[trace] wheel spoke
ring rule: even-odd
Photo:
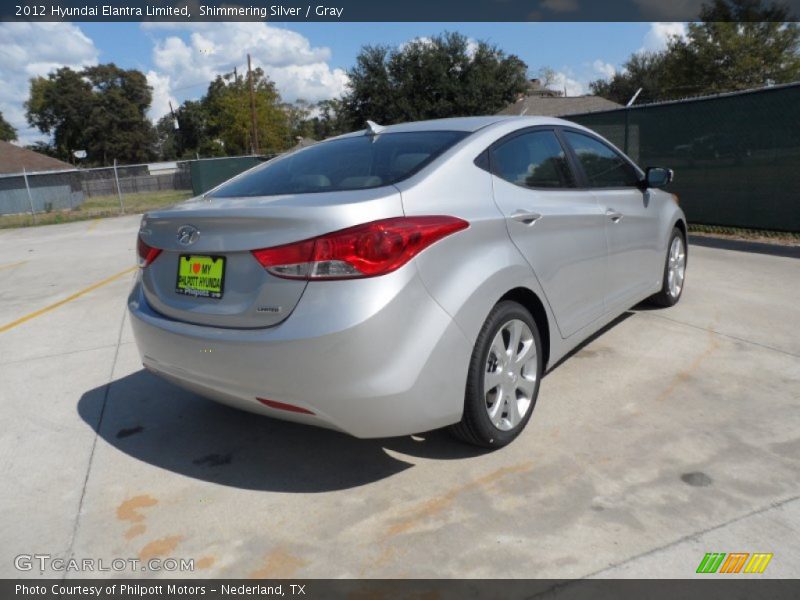
[[[501,329],[496,335],[490,347],[491,351],[495,356],[500,363],[505,362],[508,358],[508,353],[505,347]]]
[[[515,394],[512,395],[508,402],[508,412],[507,419],[512,427],[516,426],[520,422],[521,418],[519,411],[518,400]]]
[[[514,365],[520,366],[524,365],[532,359],[536,357],[536,353],[535,344],[533,339],[525,340],[522,351],[518,354],[514,361]]]
[[[504,404],[504,398],[503,393],[502,386],[495,397],[494,402],[490,408],[487,404],[487,409],[490,419],[498,428],[501,420],[502,408]]]
[[[520,377],[516,385],[517,389],[521,391],[527,399],[532,400],[536,382],[535,380],[531,380],[525,377]]]
[[[498,369],[498,370],[485,373],[484,378],[484,389],[486,393],[491,391],[501,385],[502,379],[502,371]]]
[[[515,320],[511,322],[509,330],[509,343],[508,347],[509,351],[509,356],[512,360],[516,360],[522,332],[522,322]]]

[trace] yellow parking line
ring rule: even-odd
[[[79,291],[60,301],[33,312],[7,324],[0,326],[0,333],[7,331],[25,322],[57,308],[106,284],[110,283],[119,278],[135,270],[137,267],[133,266]]]
[[[97,218],[92,220],[87,229],[87,232],[92,230],[97,226],[101,219]]]
[[[0,265],[0,270],[8,269],[14,267],[19,266],[28,262],[28,260],[22,260],[24,261],[20,261],[13,263],[6,264],[4,265]]]

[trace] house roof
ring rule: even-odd
[[[521,98],[500,111],[499,115],[560,116],[616,109],[622,107],[622,105],[598,96],[551,97],[538,95],[528,95]]]
[[[74,169],[73,165],[37,152],[26,149],[4,141],[0,141],[0,174],[5,174],[22,173],[23,169],[29,172],[48,171]]]

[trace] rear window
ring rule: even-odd
[[[424,132],[388,133],[375,136],[362,135],[324,142],[285,157],[274,160],[222,186],[212,193],[210,197],[240,197],[322,192],[373,188],[393,184],[411,176],[466,136],[467,132],[451,131],[428,131]]]

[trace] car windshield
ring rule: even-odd
[[[389,133],[372,136],[362,135],[324,142],[267,163],[220,187],[209,196],[213,197],[240,197],[350,190],[373,188],[393,184],[412,175],[467,135],[465,131],[425,131],[421,132]]]

